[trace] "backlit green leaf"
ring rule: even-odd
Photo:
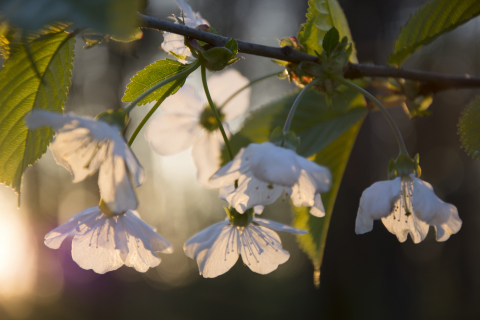
[[[333,107],[329,109],[323,95],[312,90],[305,93],[292,121],[291,129],[300,137],[301,141],[298,153],[306,157],[314,155],[338,138],[353,125],[363,118],[367,111],[364,107],[364,97],[352,90],[348,90],[333,97]],[[267,141],[273,129],[284,124],[290,109],[297,95],[293,94],[268,105],[251,115],[241,130],[231,138],[234,153],[250,142],[260,142]]]
[[[477,96],[465,109],[462,114],[459,120],[459,126],[458,124],[460,139],[463,147],[467,153],[471,156],[476,159],[480,159],[480,96]]]
[[[309,257],[313,262],[315,270],[319,271],[321,267],[328,229],[336,198],[348,160],[363,119],[362,117],[357,123],[352,126],[337,139],[315,156],[315,162],[329,168],[332,174],[332,187],[329,192],[322,194],[322,199],[326,212],[326,216],[322,218],[318,218],[311,215],[308,207],[294,207],[295,216],[293,225],[297,228],[304,230],[309,230],[308,234],[297,236],[300,247]]]
[[[177,61],[167,59],[163,59],[155,62],[140,71],[133,77],[128,85],[122,100],[124,102],[131,102],[154,85],[183,71],[189,67],[189,65],[185,65]],[[172,91],[171,94],[176,93],[183,85],[185,81],[185,77],[182,82],[175,81],[167,84],[158,89],[146,97],[138,103],[139,106],[159,99],[173,86],[178,87]]]
[[[73,64],[75,39],[74,35],[64,32],[65,26],[49,27],[47,31],[38,38],[28,44],[28,51],[24,44],[19,45],[15,52],[5,63],[0,72],[0,144],[2,148],[0,155],[0,182],[12,187],[16,192],[20,193],[22,175],[26,168],[40,158],[45,152],[54,132],[48,127],[31,131],[27,129],[24,123],[24,116],[33,109],[39,109],[57,112],[62,112],[70,85]]]
[[[309,8],[306,16],[308,20],[302,25],[298,34],[298,40],[306,49],[308,53],[314,55],[318,52],[320,54],[323,49],[322,44],[326,33],[334,26],[339,31],[340,39],[345,36],[348,38],[348,42],[352,44],[353,53],[350,57],[350,61],[357,64],[356,52],[351,35],[347,20],[341,7],[337,0],[308,0]]]
[[[389,59],[389,63],[399,65],[412,54],[421,47],[431,42],[443,34],[454,29],[480,14],[480,1],[476,0],[433,0],[422,7],[414,14],[410,18],[406,25],[402,28],[395,44],[395,48],[393,53]]]

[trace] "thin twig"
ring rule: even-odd
[[[474,77],[458,75],[449,75],[425,71],[402,69],[386,66],[382,66],[362,64],[348,64],[344,71],[345,78],[350,79],[354,79],[366,77],[387,77],[407,79],[422,82],[421,93],[434,93],[443,90],[465,88],[480,87],[480,77]],[[152,17],[147,15],[139,14],[142,27],[156,29],[174,33],[197,39],[215,46],[223,46],[231,38],[199,30],[182,25]],[[304,61],[317,61],[317,57],[294,49],[290,46],[282,47],[273,47],[237,40],[239,52],[249,54],[297,63]]]

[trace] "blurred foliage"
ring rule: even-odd
[[[131,33],[132,28],[137,25],[137,17],[136,13],[139,8],[139,0],[84,0],[80,1],[74,0],[6,0],[0,2],[0,10],[5,20],[15,27],[28,31],[38,30],[44,26],[56,22],[70,22],[75,24],[74,28],[88,29],[92,29],[97,32],[117,35],[121,37]]]
[[[0,141],[2,148],[0,155],[0,181],[13,188],[16,192],[20,193],[22,176],[25,169],[36,161],[45,153],[54,133],[49,126],[32,131],[27,129],[24,123],[24,116],[33,109],[40,109],[58,112],[62,112],[70,85],[73,65],[75,39],[74,34],[65,33],[67,25],[56,25],[44,29],[33,38],[26,42],[21,44],[13,56],[7,60],[0,72],[0,125],[2,129],[0,133]]]
[[[476,159],[480,159],[480,96],[477,96],[465,109],[460,117],[458,126],[460,138],[463,147],[467,153],[471,156]]]
[[[396,42],[394,51],[388,61],[391,64],[401,65],[403,61],[421,47],[431,42],[443,34],[454,29],[480,14],[480,1],[476,0],[433,0],[422,7],[414,14],[410,18],[406,25],[402,28]]]

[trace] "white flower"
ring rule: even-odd
[[[320,193],[329,191],[331,183],[331,175],[328,169],[298,155],[292,150],[276,146],[269,142],[260,144],[252,143],[248,147],[241,149],[235,158],[215,173],[210,180],[211,186],[219,188],[231,185],[238,179],[238,188],[228,195],[227,200],[238,212],[242,213],[257,205],[268,205],[274,202],[284,193],[291,196],[294,206],[311,206],[310,214],[321,218],[326,214],[321,200]]]
[[[100,274],[115,270],[124,265],[135,268],[138,272],[144,272],[156,266],[162,261],[154,252],[172,253],[173,249],[168,241],[154,231],[155,230],[140,219],[136,211],[129,210],[122,214],[109,217],[102,213],[98,207],[91,207],[71,217],[67,222],[48,233],[45,237],[45,245],[53,249],[58,249],[67,236],[74,236],[72,243],[72,258],[80,267],[87,270],[91,269]]]
[[[244,227],[239,227],[232,225],[228,219],[213,225],[202,231],[191,238],[185,243],[184,250],[187,256],[197,260],[200,273],[203,277],[208,278],[216,277],[226,272],[231,269],[241,255],[244,263],[253,271],[260,274],[267,274],[277,269],[278,265],[286,262],[289,257],[289,253],[282,249],[281,241],[277,234],[271,230],[282,231],[299,234],[304,234],[308,232],[268,220],[254,217],[251,223]]]
[[[363,234],[373,229],[373,221],[381,218],[384,225],[391,233],[396,235],[400,242],[405,242],[409,233],[415,244],[425,240],[430,225],[435,227],[437,241],[445,241],[453,234],[457,233],[460,229],[462,224],[456,207],[441,200],[434,194],[432,186],[428,183],[412,175],[404,178],[397,177],[393,180],[377,182],[363,192],[360,202],[360,206],[357,214],[355,230],[357,234]]]
[[[168,98],[162,105],[163,113],[152,119],[147,127],[145,135],[155,152],[163,156],[172,155],[187,149],[193,145],[192,154],[197,170],[197,179],[202,185],[209,187],[208,179],[217,171],[221,163],[221,149],[224,143],[222,136],[207,102],[196,95],[194,90],[187,86],[183,86],[178,93]],[[231,95],[250,81],[233,68],[223,72],[212,75],[209,79],[209,87],[213,102],[218,106],[222,106]],[[220,115],[223,120],[223,125],[228,135],[228,128],[227,123],[244,114],[249,105],[250,89],[245,89],[219,110]]]
[[[184,36],[178,34],[167,32],[163,32],[164,40],[161,45],[162,49],[168,53],[172,52],[179,56],[184,56],[186,59],[177,58],[178,62],[186,63],[195,60],[189,48],[185,46],[184,41]],[[181,10],[183,14],[184,22],[187,27],[195,28],[196,27],[203,24],[209,25],[207,21],[202,18],[199,12],[195,13],[189,5],[183,0],[176,0],[177,4]],[[182,20],[181,15],[178,19]],[[174,22],[178,24],[178,20]]]
[[[96,121],[90,118],[76,116],[72,114],[63,115],[56,113],[38,110],[33,110],[26,118],[27,126],[32,129],[48,125],[58,132],[50,146],[57,163],[65,167],[72,174],[73,182],[78,182],[99,171],[98,183],[102,198],[112,212],[119,214],[131,209],[136,209],[138,204],[130,179],[131,175],[135,186],[141,185],[144,180],[144,172],[138,161],[119,132],[119,128],[110,125],[102,121]]]

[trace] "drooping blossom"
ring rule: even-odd
[[[200,273],[203,277],[208,278],[216,277],[225,273],[231,269],[241,255],[243,262],[247,266],[254,272],[261,274],[267,274],[277,269],[278,265],[286,262],[289,257],[289,253],[282,248],[281,241],[278,235],[272,230],[301,234],[308,232],[301,230],[269,220],[253,217],[250,222],[237,226],[232,218],[215,224],[195,235],[186,242],[184,246],[184,250],[187,256],[197,260]]]
[[[118,269],[124,264],[140,272],[145,272],[150,268],[157,266],[162,261],[154,252],[172,253],[173,249],[168,241],[154,231],[156,230],[143,222],[136,211],[128,210],[124,214],[109,216],[105,215],[98,206],[89,208],[71,217],[67,222],[48,233],[45,237],[45,245],[52,249],[58,249],[64,240],[69,236],[73,236],[72,245],[72,258],[81,268],[101,274]]]
[[[224,143],[222,136],[212,112],[206,100],[199,97],[191,87],[185,85],[174,95],[166,99],[162,106],[162,113],[151,120],[148,125],[145,134],[146,138],[156,153],[163,156],[173,155],[193,146],[192,156],[197,168],[197,179],[204,187],[209,187],[208,179],[217,171],[221,163],[221,150]],[[250,89],[245,89],[227,103],[223,105],[232,94],[248,83],[248,79],[244,77],[237,71],[232,68],[223,72],[212,75],[208,81],[213,102],[217,105],[225,130],[229,135],[228,123],[238,118],[245,113],[249,105]]]
[[[360,206],[357,214],[355,230],[357,234],[363,234],[373,229],[373,220],[381,219],[386,228],[393,234],[395,234],[400,242],[405,242],[409,233],[414,243],[418,243],[424,240],[431,225],[436,229],[436,241],[446,241],[451,235],[456,233],[460,230],[462,223],[455,206],[444,202],[435,195],[432,186],[428,183],[412,175],[405,177],[398,177],[393,180],[376,182],[363,192],[360,202]]]
[[[161,45],[162,49],[168,53],[173,53],[177,56],[175,58],[180,62],[184,63],[190,62],[195,60],[189,48],[185,45],[184,41],[185,37],[182,35],[177,34],[168,32],[163,32],[164,40]],[[186,26],[189,27],[194,28],[200,25],[210,25],[206,20],[202,18],[199,12],[194,12],[190,6],[183,0],[176,0],[177,4],[183,13],[183,17],[181,16],[177,19],[183,20]],[[176,21],[174,22],[178,24],[180,22]]]
[[[253,143],[239,151],[235,158],[220,169],[210,179],[211,186],[218,188],[233,185],[237,179],[239,187],[226,196],[227,201],[241,214],[250,208],[259,205],[268,205],[273,203],[282,195],[290,196],[295,206],[309,206],[311,214],[318,217],[323,217],[325,212],[320,193],[329,191],[331,183],[331,175],[328,169],[298,155],[292,150],[277,146],[269,142],[259,144]]]
[[[112,212],[119,214],[131,209],[136,209],[138,204],[130,179],[131,178],[135,186],[141,185],[144,180],[144,171],[137,159],[119,132],[122,128],[89,118],[68,114],[64,115],[57,113],[39,110],[34,110],[26,116],[26,124],[31,130],[45,126],[52,127],[57,133],[50,146],[56,162],[69,170],[73,178],[73,182],[78,182],[99,171],[98,184],[102,198]]]

